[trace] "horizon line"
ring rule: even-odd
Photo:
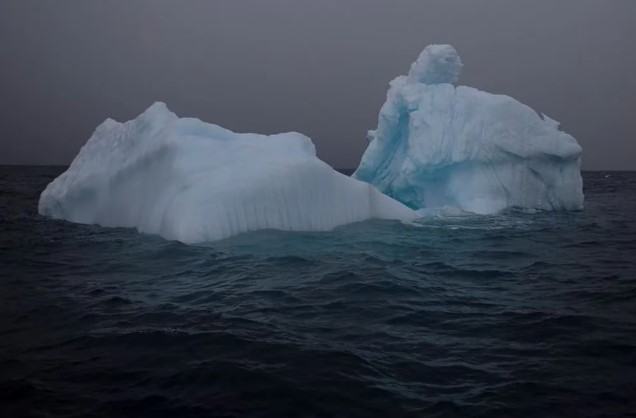
[[[54,168],[52,167],[63,168],[68,168],[71,164],[0,164],[0,167],[30,167],[34,168],[39,167],[43,168],[45,167]],[[580,172],[636,172],[636,168],[632,169],[581,169]],[[358,168],[332,167],[334,170],[339,171],[347,170],[348,171],[354,171]]]

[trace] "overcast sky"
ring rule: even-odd
[[[457,48],[465,64],[460,83],[495,93],[508,94],[559,121],[584,146],[584,169],[636,169],[636,0],[230,0],[0,0],[0,164],[68,164],[99,123],[109,116],[121,121],[135,117],[154,101],[163,101],[180,116],[193,116],[241,132],[273,133],[296,130],[313,138],[321,158],[337,168],[356,167],[366,146],[366,130],[374,128],[390,79],[407,72],[411,63],[428,43],[450,43]]]

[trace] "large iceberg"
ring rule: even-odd
[[[156,103],[133,121],[121,123],[109,119],[99,126],[66,171],[46,187],[39,200],[39,214],[74,222],[115,227],[134,227],[141,231],[188,243],[218,240],[243,232],[264,229],[304,231],[323,231],[345,224],[375,218],[409,221],[417,217],[411,209],[383,194],[367,183],[340,174],[316,157],[314,145],[306,136],[296,133],[273,135],[237,134],[215,125],[205,123],[197,119],[179,118],[162,103]]]
[[[493,213],[512,207],[546,210],[577,210],[583,207],[582,179],[580,173],[581,148],[573,137],[559,130],[559,123],[507,96],[490,94],[470,87],[454,86],[462,67],[462,62],[454,47],[447,45],[431,45],[426,48],[412,66],[408,76],[399,76],[391,82],[386,102],[381,109],[377,130],[369,132],[369,144],[354,177],[373,184],[381,191],[415,209],[450,207],[481,214]]]

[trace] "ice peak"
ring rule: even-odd
[[[155,102],[146,109],[143,113],[144,114],[151,114],[155,115],[162,114],[171,114],[173,113],[167,106],[164,102],[158,101],[156,102]]]
[[[139,116],[135,121],[141,124],[148,125],[155,125],[175,121],[179,119],[177,115],[169,109],[165,103],[157,101],[159,102],[155,102],[150,106],[142,113]]]
[[[463,64],[454,48],[448,45],[430,45],[422,52],[408,75],[394,79],[380,112],[377,128],[369,137],[369,144],[354,177],[372,184],[379,190],[414,209],[451,208],[482,214],[491,214],[510,208],[549,210],[581,210],[584,200],[580,170],[581,148],[573,137],[559,130],[557,122],[544,115],[542,119],[533,109],[507,96],[495,95],[464,86],[454,87]]]
[[[448,83],[452,84],[456,83],[460,74],[463,64],[456,49],[450,45],[428,45],[421,53],[418,58],[412,65],[408,77],[408,83],[439,84]]]

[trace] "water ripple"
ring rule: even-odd
[[[328,233],[256,232],[205,245],[189,246],[123,229],[108,229],[43,219],[36,215],[37,194],[57,172],[54,168],[0,169],[0,279],[0,410],[2,416],[81,417],[199,417],[461,417],[631,416],[636,410],[636,262],[635,175],[631,173],[585,174],[587,207],[582,213],[532,213],[512,211],[496,216],[429,216],[415,225],[375,221],[342,227]]]

